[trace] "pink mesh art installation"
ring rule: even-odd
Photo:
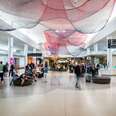
[[[80,51],[80,49],[84,47],[87,38],[87,34],[95,33],[101,30],[107,25],[110,18],[116,1],[114,0],[0,0],[0,31],[13,31],[17,29],[24,28],[32,28],[38,25],[38,24],[42,25],[48,29],[49,30],[44,32],[46,40],[44,44],[45,49],[51,53],[52,54],[69,54],[75,56],[79,55]]]
[[[58,35],[51,31],[48,31],[44,32],[46,40],[45,44],[44,45],[44,46],[46,50],[51,52],[51,54],[57,54],[57,55],[62,53],[70,55],[77,55],[77,54],[81,47],[82,48],[83,48],[85,44],[87,37],[87,36],[88,35],[77,32],[73,33],[72,35],[67,37],[68,38],[64,37],[64,38]]]
[[[43,25],[50,29],[55,30],[71,30],[80,32],[85,33],[91,33],[96,32],[104,28],[108,21],[112,13],[113,8],[115,3],[115,0],[0,0],[0,13],[1,19],[3,19],[10,25],[8,26],[4,25],[0,25],[0,30],[3,31],[10,31],[20,28],[31,28],[39,24]]]

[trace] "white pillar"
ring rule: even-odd
[[[8,62],[12,57],[13,59],[13,42],[14,38],[8,38]]]
[[[28,55],[27,57],[28,53],[28,45],[25,44],[24,46],[24,50],[25,62],[25,67],[27,65],[28,61]]]
[[[107,48],[107,62],[108,70],[111,75],[112,72],[112,49],[111,48]],[[112,37],[108,37],[107,40],[110,39],[112,39]]]
[[[90,54],[90,48],[87,48],[87,54]]]
[[[107,64],[110,75],[112,72],[112,49],[109,49],[108,47],[107,52]]]
[[[98,52],[98,44],[96,44],[98,43],[94,44],[94,52]]]
[[[33,48],[33,53],[36,53],[36,48]]]

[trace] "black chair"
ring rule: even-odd
[[[111,80],[111,79],[112,78],[108,77],[100,76],[102,77],[97,77],[92,79],[93,83],[100,84],[110,84]]]

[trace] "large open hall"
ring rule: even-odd
[[[116,116],[116,45],[116,0],[0,0],[0,116]]]

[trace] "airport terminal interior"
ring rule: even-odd
[[[0,0],[0,116],[116,116],[116,0]]]

